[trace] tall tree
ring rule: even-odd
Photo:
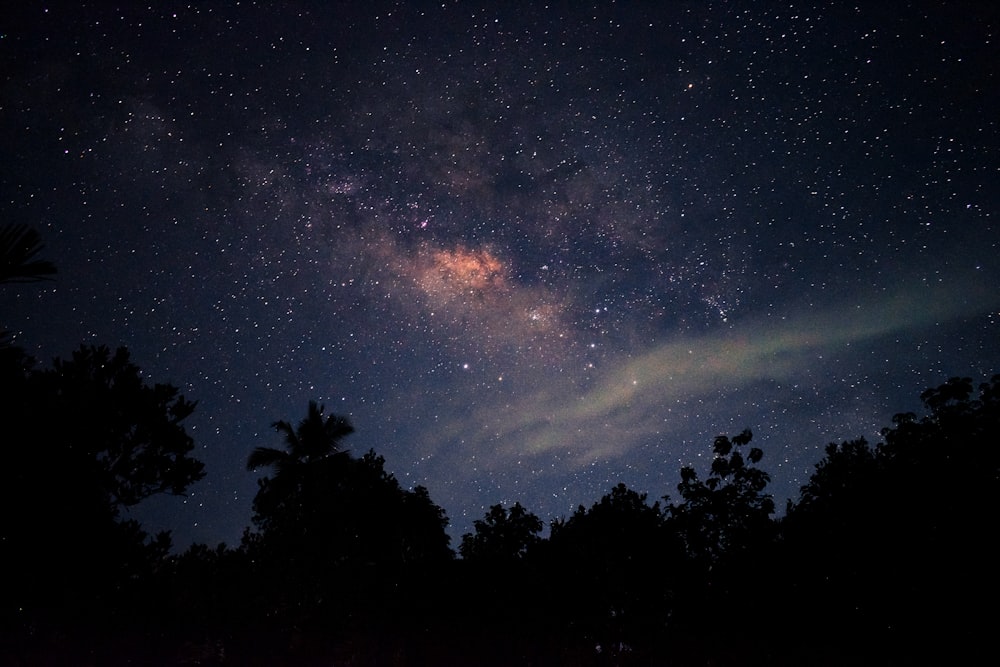
[[[620,483],[588,509],[581,505],[568,519],[553,521],[547,547],[539,550],[546,570],[546,585],[552,617],[566,620],[570,632],[591,647],[599,644],[604,654],[617,656],[647,646],[662,629],[671,608],[668,600],[677,552],[676,545],[663,530],[663,515],[658,502],[648,503],[647,496]]]
[[[59,405],[61,419],[57,420],[52,433],[60,438],[63,447],[82,459],[94,464],[107,501],[115,510],[134,505],[154,494],[165,493],[181,496],[189,486],[204,477],[204,464],[190,455],[194,448],[193,440],[180,423],[192,414],[196,405],[184,398],[175,386],[158,383],[150,385],[143,380],[141,370],[131,362],[128,350],[121,346],[112,355],[108,347],[83,346],[68,360],[55,359],[52,369],[41,374],[38,380],[51,408]]]
[[[542,521],[517,502],[508,510],[499,503],[490,507],[484,518],[473,521],[475,533],[467,533],[462,536],[460,552],[465,560],[482,560],[500,563],[510,563],[523,559],[527,552],[540,541],[539,535],[543,527]]]
[[[0,416],[6,426],[4,441],[8,473],[0,489],[0,547],[4,561],[21,573],[10,588],[25,607],[50,605],[69,595],[93,596],[125,584],[164,552],[170,541],[165,534],[150,543],[135,521],[120,521],[122,511],[157,493],[181,494],[204,475],[203,464],[191,456],[194,445],[181,423],[194,410],[194,404],[184,399],[175,387],[165,384],[148,385],[124,347],[112,354],[107,347],[82,346],[69,360],[56,359],[51,368],[39,370],[27,363],[4,365],[4,385],[11,391],[0,405]]]
[[[704,480],[699,479],[697,472],[691,467],[681,468],[681,481],[678,488],[682,501],[668,508],[672,524],[683,536],[689,556],[710,568],[726,557],[737,555],[750,547],[770,530],[771,516],[775,510],[773,497],[764,491],[770,480],[769,474],[757,466],[763,457],[763,450],[751,447],[744,457],[742,450],[752,440],[752,433],[747,429],[732,438],[722,435],[715,439],[713,447],[714,456],[709,476]]]
[[[260,482],[259,491],[254,500],[254,522],[263,530],[270,528],[275,521],[282,519],[291,521],[294,517],[284,515],[302,510],[303,493],[317,491],[309,483],[325,469],[344,466],[349,456],[342,446],[342,441],[355,430],[346,418],[334,415],[324,415],[324,407],[311,400],[308,405],[307,415],[296,427],[284,420],[275,421],[271,426],[283,437],[285,448],[256,447],[248,457],[247,466],[250,471],[271,467],[274,476],[263,478]]]
[[[245,534],[244,547],[258,564],[258,575],[273,587],[271,594],[276,606],[307,615],[360,613],[361,608],[398,594],[405,571],[450,558],[445,512],[431,502],[426,489],[404,490],[384,466],[386,460],[372,451],[357,459],[342,447],[342,440],[354,430],[345,418],[324,414],[324,408],[310,401],[307,416],[294,428],[286,421],[274,422],[275,429],[284,437],[284,450],[258,446],[248,457],[248,468],[271,467],[274,476],[261,478],[253,506],[256,531]]]
[[[872,448],[863,441],[829,446],[808,483],[802,488],[799,502],[791,505],[782,526],[790,584],[800,596],[808,595],[827,628],[878,638],[881,643],[901,651],[917,640],[930,651],[939,637],[936,648],[948,652],[982,644],[980,637],[988,635],[994,619],[979,611],[1000,593],[1000,582],[995,565],[998,555],[990,527],[995,524],[995,514],[1000,498],[1000,458],[995,440],[1000,429],[1000,375],[975,389],[970,378],[954,378],[921,394],[926,414],[899,413],[882,433],[884,442]]]
[[[767,556],[775,535],[775,525],[770,517],[775,511],[773,499],[765,490],[770,478],[758,465],[764,456],[761,449],[748,446],[753,436],[748,429],[731,438],[720,434],[713,443],[714,456],[708,477],[701,479],[692,467],[681,468],[680,501],[667,507],[667,529],[682,542],[686,557],[674,595],[680,612],[675,621],[681,633],[700,637],[702,642],[720,647],[748,646],[762,634],[757,613],[766,588],[768,561]],[[731,618],[741,618],[741,623],[732,623]]]
[[[132,506],[157,493],[181,494],[204,475],[204,465],[190,455],[195,445],[180,423],[194,411],[195,405],[180,395],[178,389],[168,384],[146,384],[138,367],[130,361],[128,350],[120,347],[113,355],[105,346],[81,346],[69,360],[55,359],[52,368],[37,370],[25,362],[6,380],[18,390],[5,403],[12,432],[7,453],[19,462],[20,479],[30,488],[40,477],[50,480],[58,473],[68,476],[60,485],[39,485],[36,489],[51,487],[45,497],[66,501],[66,489],[88,489],[107,514],[117,517],[121,509]]]

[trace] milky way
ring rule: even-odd
[[[160,8],[39,7],[19,10],[0,40],[3,218],[37,227],[60,274],[54,284],[19,286],[0,295],[4,326],[43,363],[84,343],[126,345],[151,380],[174,383],[199,405],[188,424],[208,473],[185,500],[155,500],[137,511],[150,528],[173,528],[176,543],[236,541],[249,520],[256,477],[243,466],[252,447],[278,445],[270,423],[303,417],[309,399],[351,419],[358,431],[345,443],[357,453],[374,448],[405,486],[426,485],[460,536],[493,503],[519,501],[548,521],[596,500],[620,480],[656,498],[673,492],[681,465],[706,465],[713,436],[752,428],[780,507],[804,483],[828,441],[878,437],[893,413],[917,409],[919,392],[956,374],[983,380],[1000,370],[998,264],[1000,15],[982,4],[919,2],[873,8],[827,3],[629,3],[497,9],[490,3],[362,3],[361,8],[300,2]]]

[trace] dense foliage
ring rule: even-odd
[[[521,504],[492,506],[452,551],[444,512],[422,487],[404,489],[373,450],[358,457],[344,446],[353,426],[312,402],[300,423],[274,422],[282,447],[256,446],[247,466],[264,472],[241,545],[195,546],[171,556],[169,535],[147,536],[136,522],[121,519],[120,510],[157,493],[182,493],[205,474],[180,423],[195,409],[171,385],[148,385],[124,349],[86,347],[42,370],[10,346],[0,349],[5,387],[7,479],[0,542],[5,564],[3,657],[25,662],[90,660],[110,664],[483,664],[910,664],[932,656],[972,659],[985,647],[996,615],[986,610],[999,592],[992,519],[1000,493],[1000,375],[975,389],[969,379],[955,379],[922,394],[926,415],[899,414],[874,447],[863,439],[830,445],[797,500],[777,517],[761,448],[751,447],[751,432],[715,438],[708,474],[682,467],[676,496],[655,500],[620,483],[590,506],[546,524]]]
[[[0,561],[6,565],[2,614],[12,628],[31,628],[40,623],[103,622],[108,614],[128,616],[124,608],[163,564],[170,547],[169,535],[148,536],[134,519],[122,519],[121,511],[159,493],[181,494],[204,475],[202,463],[190,455],[195,445],[180,423],[195,409],[172,385],[145,383],[138,367],[130,362],[127,350],[83,346],[68,360],[56,359],[50,369],[39,368],[18,349],[4,346],[0,352],[0,374],[6,394],[0,412],[4,426],[3,447],[7,473],[0,488]]]

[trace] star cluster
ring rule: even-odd
[[[753,428],[780,504],[805,481],[827,442],[864,436],[875,442],[893,412],[915,409],[919,392],[956,374],[982,379],[997,371],[998,252],[1000,14],[980,3],[854,6],[837,3],[594,3],[506,8],[487,3],[377,3],[232,3],[22,8],[0,39],[3,74],[0,131],[9,156],[0,170],[4,222],[28,222],[43,234],[59,280],[0,294],[4,325],[40,361],[67,355],[80,343],[126,344],[151,379],[177,384],[199,407],[189,422],[209,474],[185,501],[160,500],[141,510],[149,523],[173,529],[177,543],[235,541],[248,521],[255,482],[243,465],[252,447],[277,443],[269,423],[300,418],[311,398],[352,419],[358,431],[347,443],[357,451],[375,448],[405,485],[425,484],[461,534],[491,503],[519,501],[545,518],[559,517],[623,481],[655,497],[673,491],[679,467],[706,458],[713,436]]]

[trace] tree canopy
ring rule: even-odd
[[[922,394],[926,414],[898,413],[875,446],[862,439],[831,443],[783,517],[776,515],[762,449],[751,446],[752,434],[720,435],[711,444],[712,460],[706,472],[682,467],[676,497],[650,502],[648,495],[620,483],[591,505],[545,523],[520,503],[494,505],[462,536],[457,560],[450,548],[446,516],[425,487],[403,488],[372,449],[359,457],[344,447],[354,427],[310,401],[304,419],[272,423],[282,446],[255,445],[248,456],[247,467],[269,473],[259,479],[251,526],[238,547],[194,545],[183,554],[168,555],[169,536],[151,538],[121,514],[129,507],[156,493],[182,493],[205,473],[181,424],[194,408],[173,386],[146,383],[125,350],[82,346],[71,358],[37,370],[28,359],[4,356],[2,374],[14,393],[2,408],[16,435],[7,441],[12,466],[4,491],[0,549],[21,576],[7,592],[4,614],[23,630],[43,621],[62,629],[86,614],[121,628],[122,619],[141,619],[131,631],[177,648],[180,662],[307,660],[316,655],[358,664],[500,664],[542,662],[544,665],[907,662],[937,653],[970,657],[985,644],[995,616],[981,611],[1000,593],[990,528],[1000,492],[1000,457],[993,442],[1000,426],[1000,375],[975,389],[971,379],[955,378]],[[77,617],[34,613],[71,602]],[[40,565],[52,554],[65,554],[57,573]],[[119,625],[107,622],[109,610],[116,610]]]
[[[987,631],[991,616],[982,614],[976,600],[984,604],[1000,591],[1000,580],[993,565],[998,554],[990,529],[1000,497],[1000,459],[995,442],[1000,427],[1000,375],[978,386],[978,397],[970,378],[954,378],[921,394],[927,414],[898,413],[881,433],[885,441],[872,447],[863,439],[828,446],[808,483],[802,487],[798,503],[791,503],[781,526],[786,568],[780,575],[788,586],[805,591],[824,603],[822,616],[827,627],[894,643],[897,650],[927,636],[961,637]]]
[[[50,368],[38,368],[18,351],[10,348],[2,371],[9,394],[0,406],[7,429],[4,454],[9,469],[0,491],[4,517],[0,523],[2,559],[20,573],[11,587],[14,603],[31,609],[25,598],[43,601],[96,594],[97,590],[119,587],[149,567],[169,549],[169,537],[163,533],[150,542],[135,520],[121,520],[121,511],[157,493],[180,494],[204,476],[203,464],[191,456],[195,444],[181,424],[196,407],[169,384],[148,384],[124,347],[113,353],[106,347],[82,346],[68,360],[56,359]]]
[[[769,474],[757,466],[763,457],[763,451],[753,446],[744,457],[742,449],[753,439],[751,431],[746,430],[731,438],[720,434],[713,443],[713,457],[709,478],[700,480],[694,468],[687,466],[680,470],[681,481],[678,487],[682,502],[669,508],[672,522],[681,534],[690,557],[709,565],[751,547],[753,542],[766,532],[775,509],[773,498],[764,491],[770,480]]]
[[[543,528],[543,522],[535,515],[524,508],[518,501],[509,510],[498,504],[491,506],[483,519],[474,520],[475,533],[466,533],[462,537],[459,552],[465,560],[481,560],[508,563],[523,559],[529,550],[540,542],[540,534]]]
[[[399,583],[399,578],[425,566],[451,559],[446,514],[431,501],[425,487],[405,490],[385,468],[385,459],[371,451],[357,459],[342,447],[342,439],[354,431],[346,418],[324,414],[324,408],[310,401],[306,417],[294,428],[286,421],[273,422],[274,429],[283,436],[285,450],[256,447],[248,457],[248,468],[271,467],[273,475],[259,478],[253,520],[257,530],[245,533],[244,546],[259,565],[258,576],[267,579],[275,588],[276,595],[331,614],[343,613],[361,599]]]

